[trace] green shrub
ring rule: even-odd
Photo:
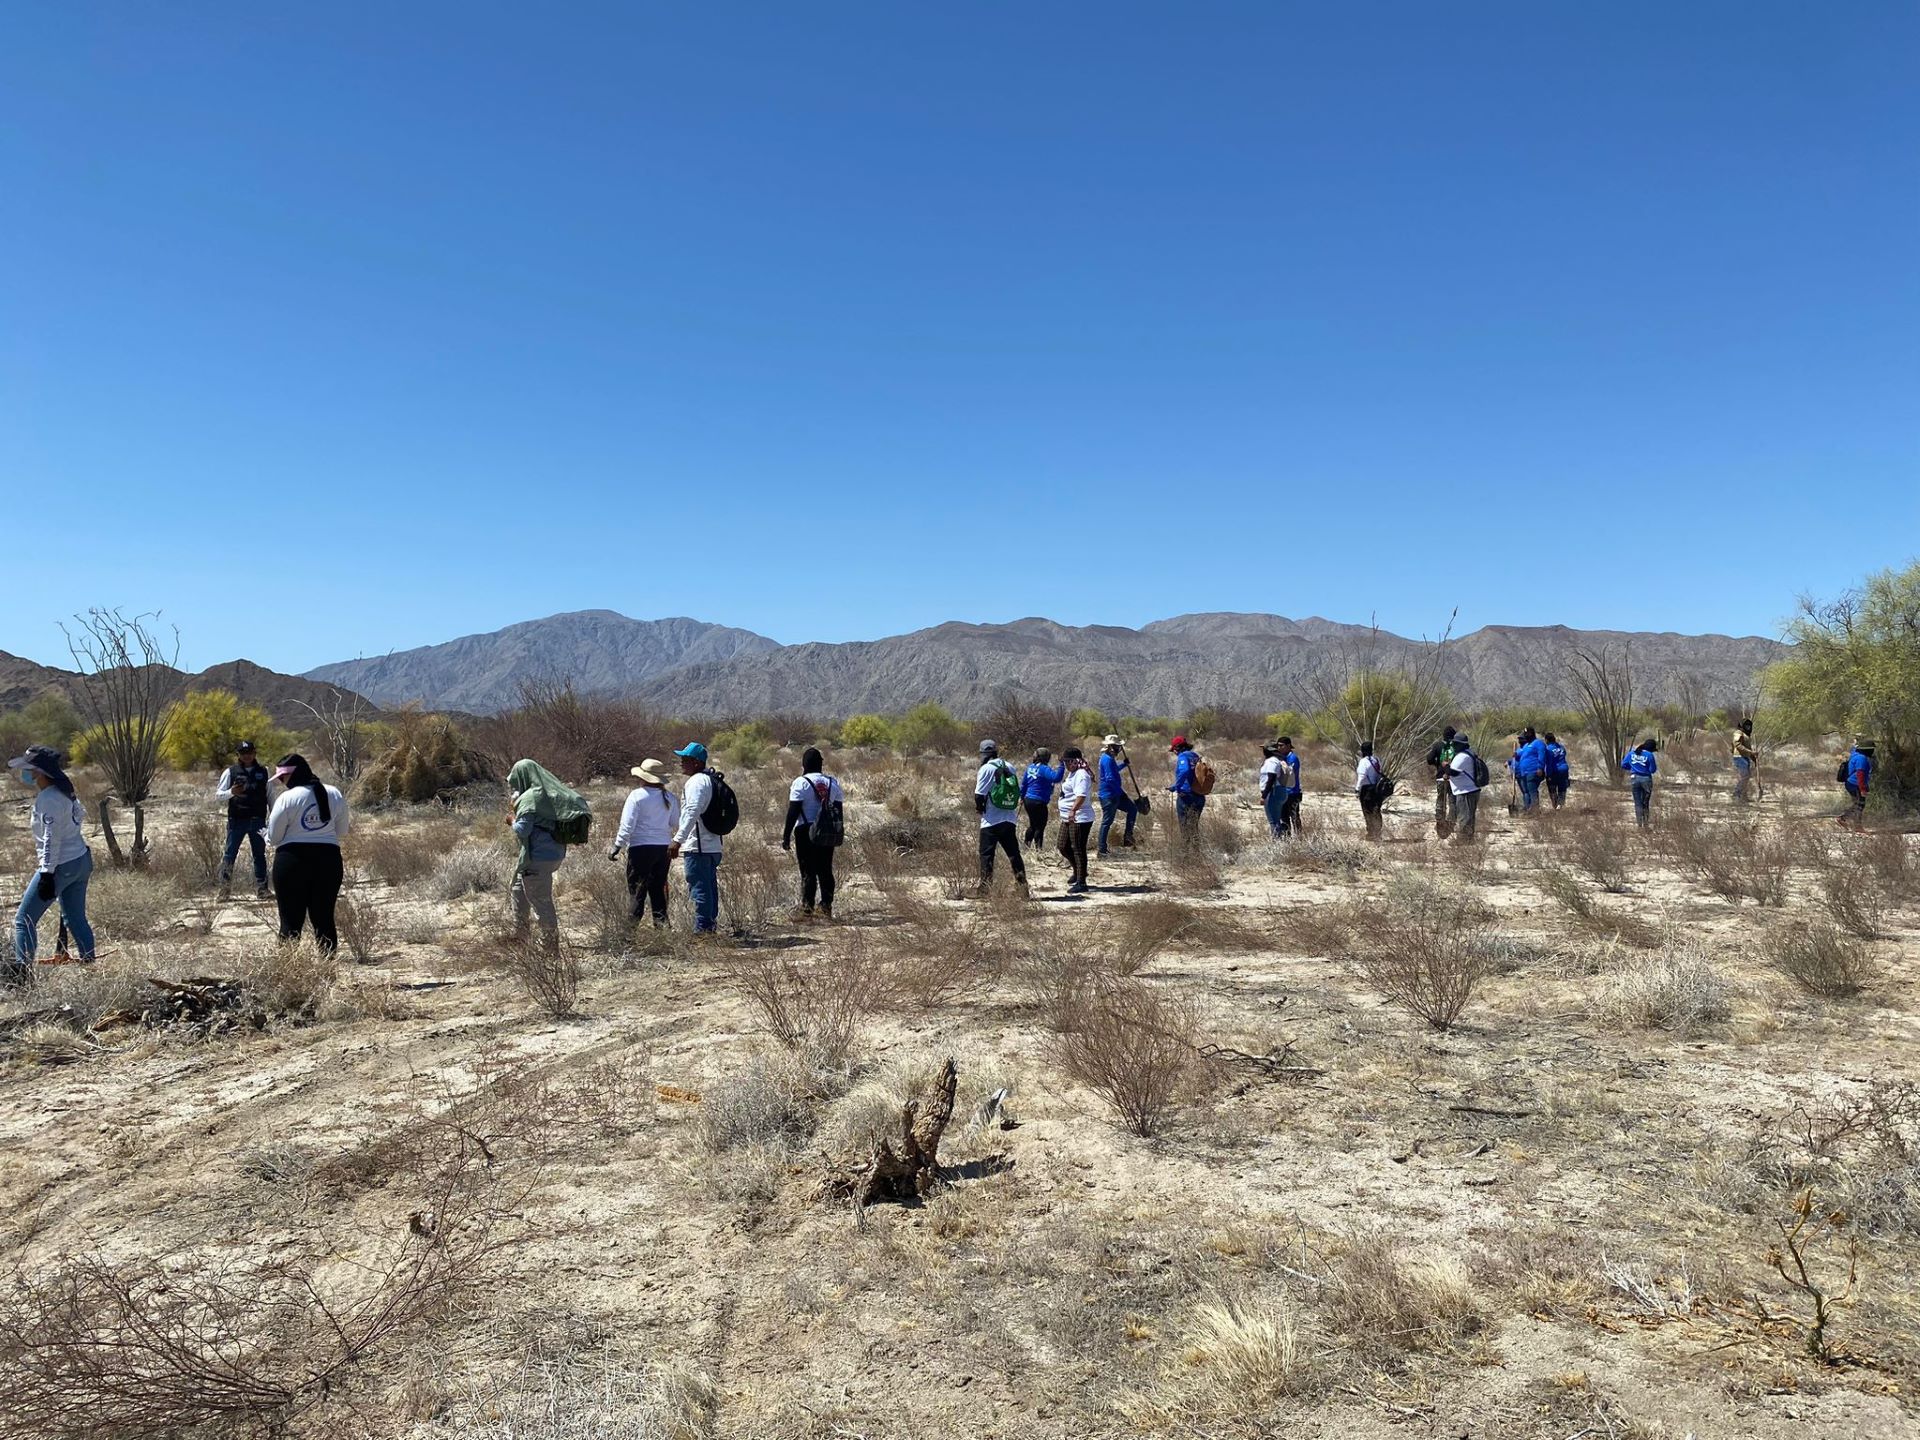
[[[1112,731],[1112,722],[1102,711],[1088,707],[1074,709],[1069,718],[1068,729],[1073,738],[1102,737]]]
[[[19,755],[29,744],[47,744],[66,753],[81,728],[80,718],[71,703],[59,691],[47,690],[21,708],[0,716],[0,745],[9,757]]]
[[[861,714],[849,718],[841,728],[838,739],[840,748],[871,749],[890,749],[895,742],[894,728],[888,720],[878,714]]]
[[[763,765],[775,741],[772,732],[765,722],[754,720],[716,734],[712,737],[711,748],[739,768],[750,770]]]
[[[912,753],[929,752],[943,754],[954,753],[965,739],[961,725],[942,705],[929,701],[916,706],[905,714],[895,726],[896,743],[902,751]]]
[[[1303,713],[1293,709],[1286,709],[1266,715],[1266,727],[1271,737],[1286,736],[1298,744],[1318,737],[1312,721]]]
[[[291,748],[291,738],[277,727],[263,709],[220,689],[192,692],[168,708],[162,720],[161,759],[171,768],[182,771],[215,769],[229,762],[240,739],[253,739],[264,759],[271,761]]]

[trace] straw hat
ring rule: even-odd
[[[1120,746],[1124,743],[1121,736],[1117,734],[1107,734],[1104,738],[1103,743],[1103,747],[1112,746]]]
[[[667,783],[662,764],[658,759],[648,758],[640,766],[632,767],[630,773],[646,785],[656,787],[664,787]]]

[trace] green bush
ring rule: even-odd
[[[98,748],[105,734],[105,727],[95,726],[81,731],[73,737],[68,750],[69,763],[76,766],[99,762]],[[133,728],[142,734],[148,733],[145,726],[135,720]]]
[[[1113,730],[1112,722],[1102,711],[1088,707],[1074,709],[1069,717],[1068,730],[1073,738],[1102,737]]]
[[[1271,737],[1285,736],[1297,743],[1302,743],[1318,736],[1314,724],[1305,714],[1293,709],[1286,709],[1269,714],[1266,718],[1266,727]]]
[[[21,708],[0,715],[0,746],[9,757],[20,755],[29,744],[47,744],[66,754],[81,727],[80,717],[65,696],[49,689]]]
[[[841,748],[868,749],[890,749],[895,742],[894,728],[888,720],[878,714],[860,714],[849,718],[840,729],[838,743]]]
[[[738,768],[750,770],[758,768],[764,763],[774,744],[773,731],[764,721],[753,720],[714,735],[710,747]]]
[[[894,728],[897,746],[904,752],[949,754],[957,750],[964,740],[964,732],[958,721],[942,705],[929,701],[916,706],[905,714]]]
[[[162,720],[161,759],[171,768],[182,771],[216,769],[231,761],[237,742],[252,738],[263,758],[269,762],[288,751],[292,742],[259,706],[243,702],[227,691],[207,690],[190,693],[168,708]]]

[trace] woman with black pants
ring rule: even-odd
[[[802,915],[814,916],[817,893],[820,914],[831,920],[836,885],[833,867],[835,845],[816,842],[813,832],[824,810],[829,817],[828,829],[836,836],[842,833],[844,795],[839,781],[823,772],[823,757],[818,749],[810,746],[802,755],[803,773],[792,784],[781,848],[794,850],[801,877]]]
[[[305,758],[296,753],[284,756],[273,774],[286,788],[273,805],[267,820],[268,839],[274,848],[272,879],[279,915],[279,935],[284,940],[297,939],[309,922],[321,949],[330,953],[336,949],[335,907],[343,881],[340,841],[348,834],[347,804],[340,791],[319,781]]]

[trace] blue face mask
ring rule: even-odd
[[[37,772],[27,767],[22,767],[17,772],[19,782],[32,788],[35,782],[34,777]]]

